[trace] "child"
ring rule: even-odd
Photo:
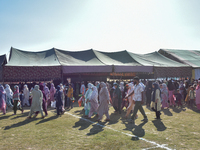
[[[193,106],[195,99],[195,93],[194,88],[195,87],[191,86],[191,90],[189,92],[189,103],[191,108],[193,108]]]
[[[181,100],[182,98],[182,96],[179,89],[177,89],[177,91],[174,95],[176,100],[176,104],[179,106],[177,107],[182,106]]]

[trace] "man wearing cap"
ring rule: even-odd
[[[142,106],[143,96],[143,92],[144,90],[142,86],[141,85],[140,83],[139,85],[139,77],[135,76],[137,77],[134,77],[134,85],[135,85],[132,93],[131,93],[127,96],[126,96],[127,98],[131,96],[133,94],[134,94],[134,98],[133,98],[135,102],[135,105],[133,114],[130,121],[132,123],[134,123],[135,117],[137,113],[138,109],[139,109],[144,118],[145,119],[141,120],[147,122],[148,120],[147,116],[146,115]]]

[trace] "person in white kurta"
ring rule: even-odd
[[[42,105],[43,99],[43,94],[41,90],[39,90],[39,85],[35,85],[34,89],[30,92],[30,94],[32,98],[32,103],[30,111],[28,118],[31,118],[32,114],[35,112],[39,111],[41,113],[42,117],[43,118],[44,118]]]
[[[29,98],[30,93],[28,88],[27,85],[24,85],[23,93],[24,95],[24,100],[22,105],[25,106],[25,103],[28,107],[29,105],[30,107]]]

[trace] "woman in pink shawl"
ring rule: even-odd
[[[56,92],[56,90],[54,84],[55,83],[51,83],[50,94],[50,101],[48,102],[48,106],[52,100],[53,102],[54,100],[54,96]]]
[[[1,109],[4,115],[6,114],[6,93],[3,86],[1,84],[0,87],[0,111]]]
[[[168,91],[167,86],[164,82],[161,87],[161,94],[162,104],[162,108],[166,108],[165,107],[169,108],[168,99]]]
[[[105,114],[107,118],[106,119],[105,121],[110,121],[109,110],[108,103],[109,105],[109,98],[110,100],[109,96],[109,92],[105,83],[103,82],[102,81],[100,85],[101,89],[99,93],[99,99],[100,103],[98,109],[98,113],[99,117],[97,121],[99,122],[102,118],[104,114]]]
[[[196,101],[197,109],[200,110],[200,81],[199,79],[198,84],[196,88]]]
[[[92,88],[92,92],[91,96],[89,100],[91,107],[89,112],[88,119],[90,119],[94,112],[95,113],[96,113],[99,105],[98,104],[98,91],[96,86],[93,86]]]

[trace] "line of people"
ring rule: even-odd
[[[122,114],[120,113],[125,106],[127,111],[124,118],[128,119],[131,112],[133,113],[131,117],[130,122],[134,122],[134,120],[138,118],[137,112],[139,109],[144,118],[143,122],[144,121],[148,121],[147,117],[143,108],[144,101],[146,98],[146,106],[154,110],[156,115],[156,119],[160,119],[160,112],[162,108],[168,108],[171,106],[182,106],[182,102],[183,100],[192,108],[194,104],[194,101],[196,101],[197,108],[200,109],[200,81],[196,82],[196,85],[194,80],[193,87],[187,82],[183,83],[182,81],[178,82],[168,81],[164,81],[160,83],[158,81],[154,83],[150,81],[146,82],[146,86],[140,81],[138,77],[134,77],[134,82],[128,83],[124,85],[124,82],[114,83],[112,87],[111,84],[97,81],[94,86],[92,83],[88,83],[88,87],[87,90],[83,81],[80,89],[81,97],[78,102],[79,106],[84,105],[85,115],[89,120],[94,113],[98,118],[97,121],[101,120],[103,115],[106,114],[106,121],[110,121],[109,110],[109,105],[110,103],[113,107],[116,113]],[[2,85],[0,87],[0,108],[5,115],[6,111],[6,107],[12,107],[15,115],[18,109],[23,113],[23,107],[31,105],[30,112],[28,118],[31,118],[34,113],[36,117],[40,111],[43,118],[48,115],[47,108],[51,103],[55,102],[55,107],[57,110],[57,115],[64,114],[66,105],[68,110],[70,107],[73,108],[73,104],[75,100],[73,96],[74,91],[71,84],[67,87],[60,84],[55,88],[53,82],[51,85],[50,91],[44,82],[39,84],[40,85],[36,85],[29,91],[26,84],[24,86],[24,90],[19,92],[19,87],[15,84],[13,93],[9,85],[5,85],[5,91]],[[44,110],[45,116],[42,114]]]

